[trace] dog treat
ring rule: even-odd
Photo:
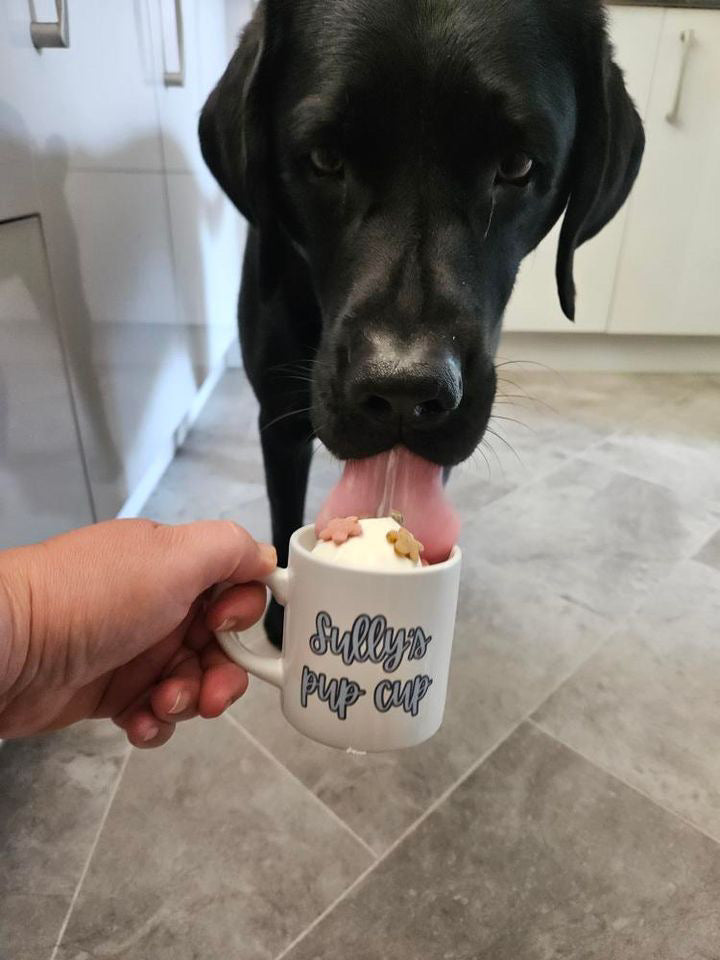
[[[320,532],[318,540],[312,552],[315,557],[340,566],[369,570],[388,571],[406,571],[421,567],[422,545],[392,517],[358,519],[354,517],[331,519]]]
[[[416,540],[413,536],[406,528],[400,527],[398,531],[392,530],[386,534],[387,541],[394,546],[395,553],[402,557],[409,557],[415,565],[420,561],[420,555],[424,549],[423,544]]]
[[[330,521],[324,529],[319,532],[318,536],[320,540],[327,541],[331,540],[337,545],[344,543],[351,537],[360,536],[363,531],[357,517],[335,518]]]

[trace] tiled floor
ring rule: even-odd
[[[273,690],[256,681],[226,720],[188,724],[161,752],[130,754],[113,728],[93,724],[47,738],[8,744],[0,751],[0,960],[304,960],[720,960],[720,378],[549,374],[508,364],[493,429],[500,433],[450,483],[465,519],[463,584],[446,721],[435,739],[410,751],[372,757],[348,756],[306,741],[284,722]],[[170,523],[205,516],[233,517],[261,537],[269,535],[253,401],[240,373],[229,373],[148,505],[147,514]],[[315,510],[338,471],[326,454],[316,455],[308,512]]]

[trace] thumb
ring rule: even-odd
[[[245,583],[259,579],[269,574],[277,566],[277,555],[274,547],[268,544],[257,542],[245,529],[230,521],[197,521],[189,524],[156,528],[171,540],[169,546],[173,554],[173,573],[179,586],[190,595],[197,595],[218,582]]]

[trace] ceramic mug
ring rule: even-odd
[[[282,656],[263,655],[248,648],[241,632],[218,632],[217,639],[228,656],[256,676],[280,688],[282,709],[287,720],[304,735],[327,745],[352,751],[375,752],[409,747],[430,738],[439,728],[443,718],[459,585],[461,550],[456,547],[447,562],[405,571],[379,571],[344,568],[312,556],[316,539],[313,525],[297,529],[290,541],[288,568],[276,570],[264,581],[285,610]]]

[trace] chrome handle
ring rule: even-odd
[[[678,122],[682,92],[687,65],[691,48],[694,42],[694,30],[685,30],[680,33],[681,49],[681,55],[673,103],[665,118],[668,123],[674,124]]]
[[[185,78],[185,61],[183,20],[182,11],[182,0],[175,0],[174,6],[175,10],[175,20],[178,54],[178,71],[169,71],[165,69],[163,78],[165,87],[180,87],[184,86]]]
[[[67,0],[55,0],[57,20],[48,22],[35,20],[35,12],[34,3],[31,2],[31,12],[32,18],[30,26],[30,33],[32,42],[37,51],[46,48],[69,48],[69,26]]]

